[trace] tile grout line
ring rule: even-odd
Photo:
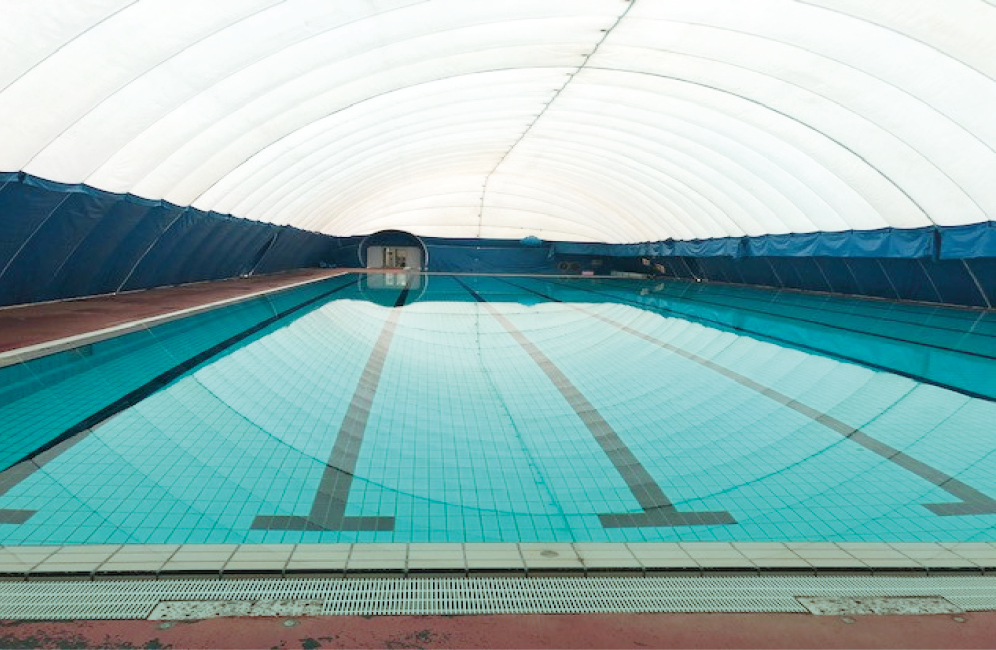
[[[318,303],[331,295],[355,285],[358,280],[354,279],[344,284],[282,311],[208,348],[168,369],[82,420],[77,422],[8,467],[0,471],[0,477],[15,476],[13,481],[7,480],[0,487],[0,497],[49,462],[90,435],[99,426],[112,417],[132,406],[211,358],[292,314]],[[17,524],[23,524],[37,511],[13,511],[19,513]],[[0,515],[8,515],[11,511],[0,509]]]
[[[346,516],[350,490],[372,406],[380,383],[380,379],[401,314],[401,310],[408,300],[410,288],[406,282],[383,325],[366,362],[335,438],[311,507],[307,515],[257,515],[252,524],[252,529],[278,530],[393,530],[395,518],[391,516]]]
[[[728,525],[736,523],[732,515],[725,511],[680,511],[612,427],[584,395],[551,359],[504,315],[479,293],[461,280],[454,278],[503,328],[542,371],[603,451],[629,489],[631,494],[640,507],[639,511],[600,513],[599,518],[604,528]]]
[[[566,304],[571,308],[667,351],[671,352],[711,370],[806,417],[869,451],[933,484],[957,499],[958,501],[920,504],[938,516],[963,515],[979,515],[996,513],[996,499],[952,476],[948,475],[865,433],[862,428],[849,425],[825,412],[820,411],[789,396],[711,360],[672,344],[629,327],[599,313],[558,299],[527,287],[504,281],[511,285],[555,302]]]

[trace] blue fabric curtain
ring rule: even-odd
[[[21,173],[0,173],[0,306],[279,271],[325,264],[354,267],[358,265],[357,248],[362,237],[336,238],[287,227],[261,223],[77,185],[60,184]],[[423,238],[429,253],[429,271],[496,273],[554,273],[561,261],[578,262],[583,269],[643,270],[642,258],[665,260],[669,276],[989,307],[996,306],[996,221],[964,226],[901,230],[891,229],[651,242],[624,245],[536,241]]]
[[[637,244],[604,244],[559,242],[553,245],[556,253],[615,257],[830,257],[863,258],[922,258],[963,259],[996,257],[996,222],[991,221],[965,226],[910,229],[886,229],[863,231],[826,232],[699,240],[650,242]]]
[[[65,185],[19,173],[0,173],[0,306],[234,277],[250,273],[268,273],[329,263],[337,247],[336,238],[282,226],[277,226],[125,195],[109,193],[83,185]]]
[[[498,240],[453,240],[425,239],[429,257],[428,270],[443,272],[502,273],[545,274],[553,273],[556,269],[550,245],[535,246],[522,244],[516,241]]]

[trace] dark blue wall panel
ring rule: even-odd
[[[510,243],[502,244],[491,241],[482,241],[472,245],[459,244],[449,245],[436,241],[427,241],[429,260],[428,267],[429,271],[450,272],[545,274],[554,273],[556,269],[549,246],[539,247],[529,247]]]
[[[176,272],[175,267],[179,264],[178,259],[184,254],[183,245],[196,237],[196,215],[182,210],[149,249],[143,255],[124,284],[121,290],[132,290],[149,286],[174,284],[172,278]]]
[[[996,258],[978,258],[970,260],[942,260],[887,258],[883,259],[819,258],[666,258],[665,265],[669,276],[690,279],[699,279],[720,282],[869,296],[895,300],[908,300],[990,308],[996,305]],[[765,273],[761,265],[769,263],[774,273]]]
[[[996,308],[996,256],[985,258],[976,258],[968,260],[963,260],[963,264],[973,283],[976,287],[980,294],[984,295],[986,302],[985,306],[991,308]]]
[[[52,277],[41,299],[48,300],[60,297],[60,293],[68,295],[89,295],[113,292],[117,290],[131,266],[165,226],[156,228],[156,219],[149,214],[158,208],[153,206],[119,201],[106,212],[95,226],[70,255],[66,257],[59,272]],[[133,255],[127,255],[124,251],[132,251]]]
[[[38,221],[37,226],[8,264],[2,276],[5,285],[9,286],[8,293],[15,303],[32,301],[36,299],[49,299],[51,294],[50,286],[52,279],[62,271],[65,260],[75,252],[80,244],[98,224],[103,213],[110,209],[113,202],[104,197],[74,193],[68,195],[54,208]]]
[[[2,174],[0,178],[0,216],[2,216],[2,227],[0,227],[0,274],[9,262],[14,259],[18,251],[30,238],[32,234],[44,220],[58,205],[64,197],[25,187],[18,179],[18,174]]]
[[[685,241],[668,240],[635,244],[612,244],[559,242],[554,245],[555,253],[626,257],[806,257],[890,258],[915,258],[926,257],[957,258],[996,257],[996,221],[965,226],[906,229],[887,228],[878,230],[804,233]]]
[[[336,238],[286,227],[240,219],[127,195],[108,193],[87,186],[56,183],[20,173],[0,173],[0,305],[18,304],[233,277],[254,272],[268,273],[329,263],[337,246]]]
[[[232,234],[215,243],[208,253],[209,260],[204,270],[205,275],[209,277],[230,277],[246,275],[252,272],[259,257],[261,250],[275,234],[263,224],[253,224],[249,227],[241,227],[235,226]]]
[[[582,268],[590,268],[596,259],[602,268],[647,272],[650,268],[642,264],[642,258],[664,264],[668,275],[684,278],[805,290],[991,308],[996,305],[996,222],[987,222],[968,226],[776,235],[684,242],[669,241],[621,245],[578,243],[554,243],[555,258],[580,262]]]
[[[323,265],[358,266],[357,246],[363,237],[336,238],[287,227],[244,220],[77,185],[60,184],[18,173],[0,173],[0,305],[58,299]],[[425,238],[430,271],[545,274],[577,269],[603,273],[613,270],[644,271],[643,258],[664,263],[668,275],[725,282],[987,307],[996,306],[996,223],[988,222],[969,226],[781,235],[688,241],[667,241],[620,245],[562,242]]]
[[[273,244],[258,263],[255,273],[269,273],[290,268],[307,267],[331,262],[336,248],[335,238],[320,236],[285,226],[278,229],[276,239]],[[354,262],[348,266],[355,266]]]

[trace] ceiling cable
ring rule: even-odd
[[[481,239],[483,228],[483,215],[489,183],[502,164],[530,132],[576,76],[580,72],[587,66],[590,59],[596,54],[603,43],[624,18],[635,4],[637,0],[624,0],[625,8],[617,17],[614,23],[607,29],[603,29],[601,37],[589,53],[583,55],[583,60],[573,72],[567,73],[566,79],[560,88],[556,89],[552,97],[526,127],[522,134],[511,145],[500,158],[490,172],[488,172],[483,183],[478,218],[476,237]]]

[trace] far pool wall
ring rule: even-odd
[[[499,273],[550,274],[558,272],[557,265],[558,261],[553,254],[553,244],[528,245],[516,240],[484,239],[454,239],[423,237],[422,241],[426,246],[428,257],[427,270],[431,272],[464,273]],[[359,245],[365,237],[357,236],[340,239],[334,258],[335,265],[341,267],[362,267],[359,253]]]
[[[963,227],[862,231],[717,239],[686,242],[667,241],[625,245],[560,242],[529,246],[515,240],[489,240],[424,238],[429,252],[428,270],[440,272],[553,274],[558,273],[579,274],[588,270],[602,275],[614,271],[647,272],[643,260],[663,263],[668,277],[790,289],[794,289],[986,308],[996,308],[996,223],[987,222]],[[356,266],[359,237],[340,239],[336,262],[337,266]]]

